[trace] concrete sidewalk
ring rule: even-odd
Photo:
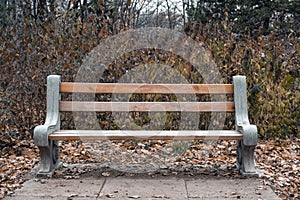
[[[167,177],[152,178],[150,177],[106,177],[99,178],[87,177],[83,177],[76,179],[39,179],[33,178],[24,183],[23,187],[10,196],[6,197],[5,200],[49,199],[69,200],[102,199],[143,199],[147,200],[168,199],[182,200],[215,199],[238,199],[261,200],[275,200],[279,199],[269,187],[265,186],[257,179],[252,178],[242,179],[231,179],[227,178],[199,176],[191,178],[169,176]]]

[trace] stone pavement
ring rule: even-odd
[[[263,185],[259,180],[254,178],[240,179],[233,179],[217,177],[198,176],[194,177],[181,177],[171,176],[155,178],[147,177],[136,177],[103,177],[99,178],[89,177],[81,177],[77,179],[59,179],[55,178],[49,179],[40,179],[32,178],[25,183],[21,189],[16,190],[14,194],[5,198],[5,200],[54,199],[62,200],[111,199],[129,200],[132,199],[158,200],[163,199],[188,200],[212,199],[238,199],[261,200],[275,200],[279,199],[269,187]]]

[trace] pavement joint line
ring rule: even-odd
[[[185,187],[187,198],[188,200],[189,198],[189,194],[187,186],[187,181],[183,179],[184,181]]]
[[[103,189],[105,184],[106,184],[107,178],[105,178],[103,183],[99,191],[97,197],[96,195],[96,200],[98,200],[101,193]],[[100,198],[101,198],[101,197],[100,196]]]

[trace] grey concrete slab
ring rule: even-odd
[[[252,199],[261,200],[281,200],[276,195],[269,187],[265,186],[258,181],[260,180],[248,178],[246,179],[211,178],[207,179],[200,179],[190,180],[186,181],[186,183],[189,200],[212,199],[243,199],[254,200]]]
[[[31,179],[23,184],[22,188],[15,191],[15,193],[10,197],[6,197],[5,200],[10,200],[41,199],[72,199],[76,200],[83,199],[96,199],[100,191],[103,186],[105,180],[103,179],[98,180],[92,179],[72,179],[68,180],[64,179],[49,179],[36,181],[35,179]]]
[[[51,196],[45,197],[47,196],[38,196],[40,197],[34,196],[18,196],[14,197],[8,197],[4,199],[7,200],[94,200],[97,198],[95,197],[69,197],[59,196],[61,197],[56,196],[56,197]]]
[[[121,177],[116,177],[112,172],[110,177],[105,177],[101,176],[102,172],[93,171],[93,172],[80,177],[79,179],[62,179],[56,178],[39,180],[34,178],[34,176],[28,176],[28,181],[24,183],[22,188],[15,191],[13,195],[5,198],[5,200],[25,200],[29,199],[38,200],[48,200],[52,199],[65,200],[82,200],[91,199],[95,200],[106,199],[132,199],[150,200],[164,199],[185,200],[187,199],[192,200],[209,199],[207,200],[219,199],[239,199],[272,200],[279,200],[275,193],[269,187],[262,184],[259,179],[250,178],[242,179],[234,179],[211,176],[196,176],[192,177],[179,175],[177,176],[158,176],[152,177],[146,174],[142,174],[134,176],[128,174]],[[87,167],[87,165],[79,165],[83,167]],[[95,169],[98,169],[96,165]]]
[[[187,195],[185,185],[185,181],[182,179],[171,178],[165,179],[151,179],[117,178],[108,178],[101,192],[101,199],[136,199],[166,199],[183,200],[187,199]]]

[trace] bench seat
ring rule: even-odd
[[[216,140],[240,140],[243,138],[243,134],[238,131],[232,130],[171,130],[162,130],[164,131],[156,130],[96,130],[60,130],[54,132],[49,135],[49,140],[111,140],[124,140],[129,139],[133,140],[137,139],[144,140],[142,139],[153,140],[171,140],[175,138],[181,140],[188,140],[192,139],[201,140],[207,139]]]

